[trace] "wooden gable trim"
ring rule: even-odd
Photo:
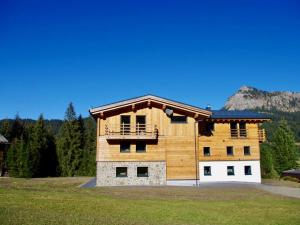
[[[90,110],[90,114],[94,116],[100,114],[101,118],[104,114],[113,114],[113,111],[122,111],[125,109],[130,111],[134,111],[142,107],[142,108],[146,107],[150,108],[154,106],[163,110],[167,108],[171,108],[172,109],[177,110],[188,113],[188,114],[192,114],[192,116],[197,115],[198,118],[199,116],[210,117],[212,113],[209,111],[188,105],[181,103],[162,98],[154,96],[146,96],[133,99],[129,100],[122,101],[117,103],[110,104],[105,106],[95,108]]]

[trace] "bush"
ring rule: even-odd
[[[298,178],[290,176],[285,176],[281,178],[282,180],[294,182],[300,182]]]

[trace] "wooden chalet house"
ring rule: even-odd
[[[203,109],[175,101],[151,95],[147,95],[98,107],[90,110],[91,115],[97,120],[97,152],[96,156],[97,166],[97,186],[135,185],[196,185],[203,182],[225,182],[229,181],[248,182],[261,182],[259,144],[265,140],[264,130],[259,125],[268,120],[266,116],[258,113],[239,111],[214,111],[209,108]]]

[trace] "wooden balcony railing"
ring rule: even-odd
[[[231,138],[247,138],[248,133],[247,129],[230,129],[230,132]]]
[[[265,129],[258,129],[258,136],[259,142],[265,142],[266,140],[266,134]]]
[[[156,139],[158,135],[158,130],[156,126],[157,125],[145,124],[138,124],[134,125],[128,124],[120,124],[122,125],[116,124],[106,124],[105,127],[105,134],[107,137],[107,139],[116,139],[114,140],[121,139]]]

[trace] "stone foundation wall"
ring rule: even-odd
[[[97,161],[97,186],[111,186],[134,185],[166,185],[166,162],[161,161],[159,162],[109,162]],[[127,177],[116,177],[116,167],[127,167]],[[148,167],[148,177],[137,177],[137,167]]]

